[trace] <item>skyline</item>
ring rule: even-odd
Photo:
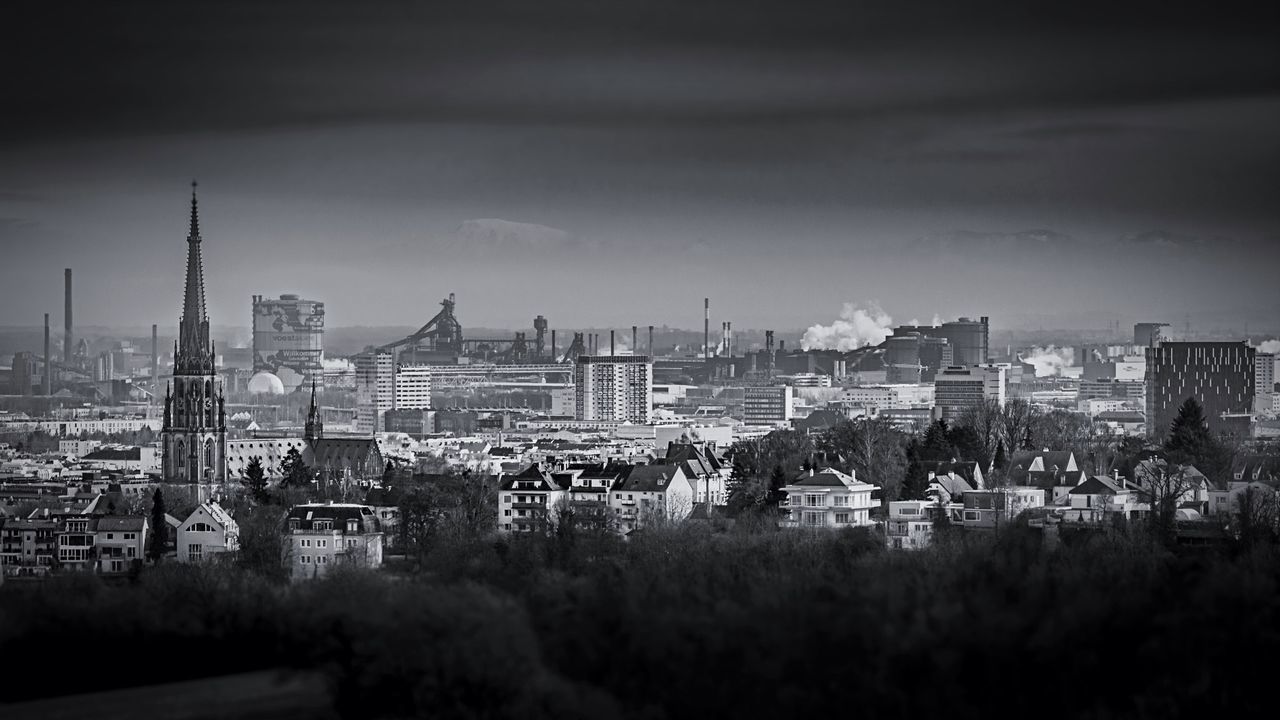
[[[440,9],[397,4],[364,9],[357,20],[328,4],[209,4],[198,24],[159,4],[86,5],[66,23],[39,23],[44,7],[26,6],[33,27],[8,51],[27,60],[11,96],[25,111],[0,118],[0,238],[8,257],[0,324],[30,326],[60,306],[60,269],[77,268],[77,325],[170,324],[168,300],[180,292],[160,270],[182,261],[187,182],[201,181],[213,324],[244,325],[250,295],[292,292],[326,301],[332,326],[421,324],[448,292],[458,292],[468,326],[509,327],[540,311],[562,327],[635,323],[697,328],[704,295],[739,327],[803,328],[836,320],[844,303],[878,304],[895,320],[987,314],[998,324],[1019,315],[1097,314],[1180,322],[1186,313],[1237,314],[1253,328],[1278,314],[1270,269],[1280,261],[1280,219],[1269,194],[1280,179],[1280,74],[1272,19],[1243,8],[1203,17],[1192,8],[1156,5],[1057,8],[1050,19],[989,5],[903,9],[815,2],[780,19],[763,3],[581,7],[553,1],[532,12],[512,4]]]

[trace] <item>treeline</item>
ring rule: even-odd
[[[871,717],[1194,717],[1241,713],[1258,717],[1272,705],[1269,658],[1280,651],[1280,556],[1272,546],[1237,554],[1178,556],[1129,531],[1086,535],[1049,551],[1026,527],[1012,526],[998,536],[957,535],[926,551],[893,554],[867,529],[832,532],[708,532],[689,525],[638,534],[629,541],[550,537],[442,540],[427,559],[432,571],[407,578],[348,571],[320,581],[291,585],[229,568],[167,565],[145,571],[132,584],[112,585],[86,575],[0,589],[0,655],[8,659],[0,702],[66,692],[64,667],[72,658],[99,658],[90,671],[74,673],[77,692],[279,667],[318,671],[327,678],[336,708],[346,717],[508,717],[539,718],[800,717],[852,712]]]

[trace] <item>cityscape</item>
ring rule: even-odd
[[[1266,658],[1280,650],[1280,255],[1273,198],[1280,117],[1272,24],[1163,6],[1163,25],[1120,11],[1109,34],[1080,21],[1101,8],[1048,20],[937,8],[933,21],[890,10],[867,19],[836,3],[814,2],[810,13],[757,2],[659,7],[494,4],[493,13],[400,4],[362,10],[325,2],[301,11],[290,3],[208,7],[205,27],[142,2],[86,9],[59,42],[103,48],[111,71],[85,70],[102,125],[61,117],[62,99],[0,122],[22,140],[1,140],[0,235],[7,257],[0,281],[0,637],[0,718],[792,717],[860,710],[875,715],[1142,717],[1267,713]],[[69,81],[64,59],[17,83],[24,99]],[[225,39],[243,54],[222,64],[183,52]],[[1172,60],[1166,39],[1181,31],[1199,64]],[[159,91],[177,73],[208,91]],[[94,650],[116,660],[73,671]],[[1005,44],[956,43],[959,32]],[[32,29],[54,21],[33,6]]]

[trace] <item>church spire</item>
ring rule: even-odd
[[[200,233],[198,219],[198,202],[196,194],[197,185],[193,180],[192,187],[190,226],[187,239],[188,251],[182,315],[180,320],[178,350],[180,355],[175,358],[175,371],[193,374],[205,374],[213,370],[212,348],[209,337],[203,279]]]
[[[309,443],[315,442],[323,436],[323,423],[319,409],[316,400],[316,382],[314,376],[312,379],[311,397],[308,415],[304,428],[304,439]]]

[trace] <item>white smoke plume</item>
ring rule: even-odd
[[[1036,377],[1045,377],[1061,375],[1064,368],[1073,365],[1074,355],[1074,349],[1069,347],[1058,347],[1052,345],[1045,347],[1037,347],[1032,349],[1029,354],[1024,354],[1021,359],[1024,363],[1034,365]]]
[[[1271,354],[1280,354],[1280,339],[1273,339],[1262,342],[1257,348],[1257,352]]]
[[[879,344],[892,334],[891,326],[892,320],[874,301],[863,308],[852,302],[845,302],[839,319],[829,325],[814,325],[807,329],[801,340],[801,347],[805,350],[821,349],[826,350],[849,351],[866,346]]]

